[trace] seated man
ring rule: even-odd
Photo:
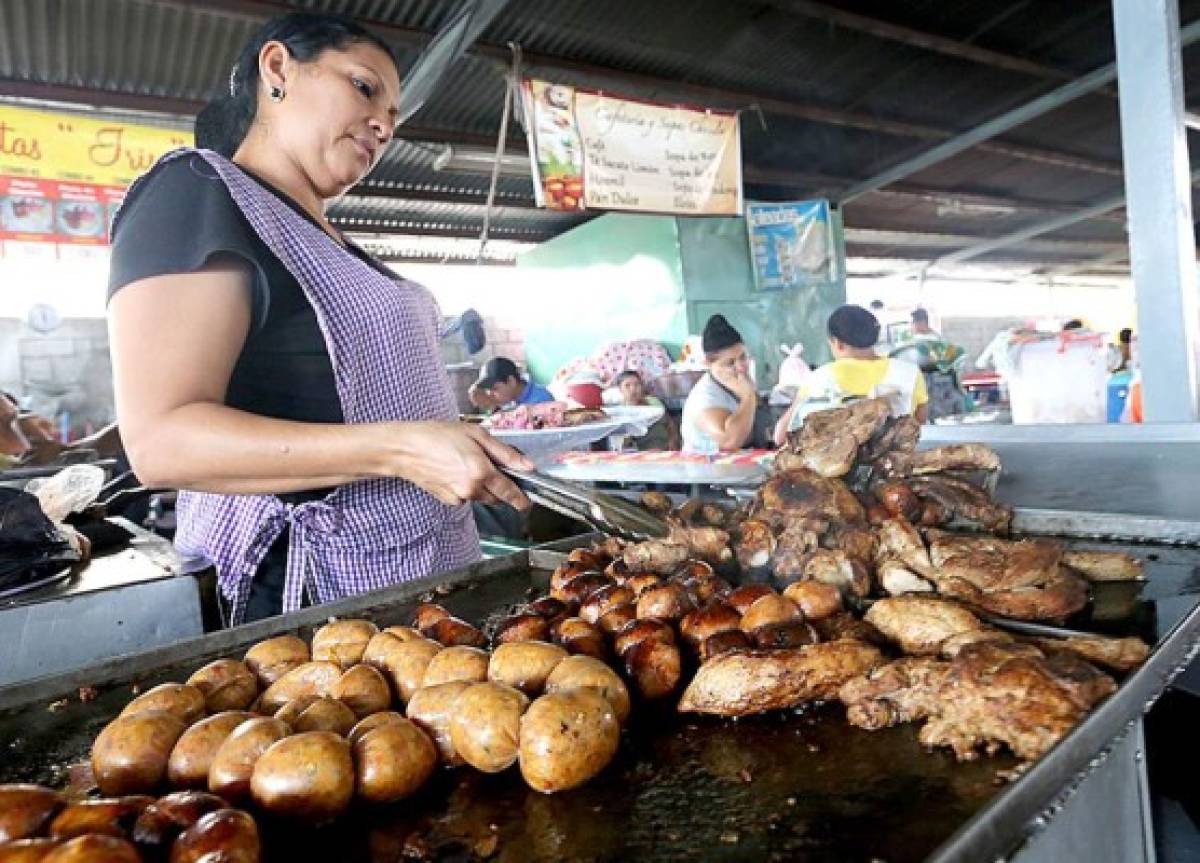
[[[506,357],[495,357],[483,365],[477,382],[469,388],[468,397],[475,406],[485,410],[497,410],[523,405],[537,404],[555,401],[554,396],[545,388],[522,376],[514,362]]]
[[[631,442],[638,450],[677,450],[679,446],[679,433],[676,423],[665,411],[663,416],[648,429],[647,434],[639,438],[633,438]],[[625,370],[617,377],[616,383],[622,394],[623,404],[631,406],[663,406],[658,399],[647,395],[644,383],[639,373],[634,370]]]
[[[923,376],[915,364],[898,359],[878,356],[874,349],[880,329],[877,319],[866,309],[855,305],[844,305],[833,312],[828,321],[829,344],[835,359],[819,367],[798,391],[795,401],[775,427],[774,440],[781,447],[786,441],[788,432],[801,428],[805,416],[816,411],[837,407],[847,402],[872,396],[888,397],[894,416],[911,414],[921,423],[926,422],[928,397]]]

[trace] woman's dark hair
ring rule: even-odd
[[[878,342],[880,331],[880,324],[874,315],[860,306],[847,304],[840,307],[833,312],[828,320],[828,335],[854,348],[871,348]]]
[[[711,357],[722,350],[743,343],[741,335],[727,320],[724,316],[718,314],[709,318],[702,332],[702,348],[707,357]]]
[[[326,50],[340,50],[356,43],[368,43],[383,50],[400,67],[391,48],[379,38],[348,18],[336,15],[292,13],[274,18],[262,26],[242,49],[229,76],[227,93],[210,102],[197,115],[194,128],[197,148],[214,150],[227,158],[231,158],[246,136],[256,115],[259,85],[258,55],[265,44],[274,41],[284,44],[292,57],[300,62],[310,62]]]
[[[618,386],[628,379],[635,378],[641,381],[642,377],[638,371],[631,369],[626,369],[617,376],[614,383]]]

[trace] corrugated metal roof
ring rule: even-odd
[[[1058,71],[1059,79],[994,67],[819,20],[782,0],[523,0],[510,3],[487,31],[483,48],[454,66],[438,92],[411,121],[433,139],[468,139],[480,145],[493,141],[500,123],[508,42],[521,44],[530,74],[636,96],[744,109],[757,99],[768,103],[765,131],[753,113],[742,118],[748,196],[777,199],[837,190],[937,143],[937,130],[963,130],[1112,59],[1111,10],[1108,2],[1048,3],[1031,0],[822,0],[832,7],[1012,55]],[[229,0],[211,6],[179,0],[0,0],[0,80],[46,86],[38,94],[92,91],[158,98],[180,110],[223,91],[236,52],[258,25],[254,15],[267,5]],[[479,229],[487,176],[434,170],[436,148],[418,141],[396,141],[360,191],[333,206],[338,218],[461,235]],[[1120,190],[1120,176],[1037,162],[976,148],[905,180],[906,187],[1064,205],[1085,205]],[[939,201],[872,193],[847,206],[846,224],[862,229],[995,237],[1046,216],[1028,209],[973,211]],[[1004,142],[1118,165],[1121,157],[1116,100],[1103,94],[1080,98],[1003,136]],[[406,68],[418,54],[422,33],[433,33],[453,15],[458,5],[444,0],[294,0],[279,7],[340,12],[368,23],[402,28],[400,57]],[[539,238],[571,227],[579,218],[531,210],[532,187],[528,177],[500,177],[494,231]],[[1057,232],[1047,240],[1120,243],[1124,234],[1120,220],[1101,218]],[[770,109],[770,100],[857,115],[817,121]],[[1187,83],[1200,87],[1200,48],[1185,52]],[[1072,254],[1026,243],[1006,255]],[[1200,18],[1200,0],[1180,0],[1183,21]],[[869,253],[884,247],[854,241],[851,253]],[[898,135],[889,122],[907,123],[908,133]]]

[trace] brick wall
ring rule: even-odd
[[[16,394],[34,410],[58,421],[65,412],[69,417],[73,437],[82,435],[88,425],[98,428],[111,422],[115,416],[106,324],[105,319],[89,318],[67,319],[51,334],[39,334],[28,328],[22,320],[0,317],[0,387]]]
[[[483,322],[488,344],[476,355],[468,354],[461,333],[445,339],[441,344],[441,353],[443,360],[450,369],[451,382],[454,388],[460,412],[469,413],[474,410],[467,398],[467,389],[477,379],[480,367],[490,359],[497,356],[504,356],[523,366],[525,359],[525,345],[523,331],[512,322],[490,316],[483,316]]]

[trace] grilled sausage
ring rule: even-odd
[[[232,659],[219,659],[200,668],[187,680],[187,684],[199,689],[205,698],[205,706],[208,713],[214,714],[232,710],[245,710],[253,701],[258,694],[259,684],[257,677],[246,663]]]
[[[239,725],[255,716],[246,711],[227,711],[204,719],[188,728],[180,737],[171,751],[167,766],[167,777],[172,786],[179,788],[207,788],[209,771],[216,754],[222,744]]]
[[[198,791],[183,791],[169,794],[150,804],[139,815],[132,830],[132,838],[138,846],[164,855],[178,836],[205,815],[227,807],[226,801],[214,794]]]
[[[440,605],[433,603],[423,603],[414,608],[413,619],[413,626],[423,635],[429,637],[426,631],[434,625],[437,621],[451,616],[449,611]]]
[[[595,624],[609,611],[621,605],[629,604],[635,600],[634,592],[627,587],[613,584],[594,591],[581,602],[578,616],[590,623]]]
[[[691,612],[680,621],[680,634],[688,644],[697,647],[709,637],[717,633],[739,628],[741,616],[733,607],[722,602],[717,601]]]
[[[251,791],[256,804],[270,813],[317,823],[332,819],[343,812],[354,794],[355,776],[350,747],[345,739],[331,732],[314,731],[296,734],[273,743],[255,763],[251,779]]]
[[[796,602],[806,620],[814,621],[822,619],[842,611],[841,593],[836,586],[828,583],[809,580],[793,582],[784,591],[784,596]]]
[[[446,648],[433,657],[426,669],[422,685],[423,688],[455,681],[480,682],[487,679],[489,658],[489,654],[479,648],[466,646],[455,646]]]
[[[577,617],[570,617],[562,620],[552,627],[552,636],[556,642],[572,654],[582,654],[602,660],[608,655],[603,634],[598,628]]]
[[[762,626],[769,624],[781,623],[796,620],[801,620],[803,616],[797,604],[787,597],[772,593],[759,598],[743,613],[739,627],[745,632],[750,633]]]
[[[501,644],[492,652],[488,666],[488,680],[513,687],[532,697],[540,695],[550,674],[557,665],[568,656],[567,651],[559,646],[543,642],[530,641]]]
[[[389,708],[392,702],[392,692],[387,680],[381,672],[371,665],[361,664],[352,667],[345,672],[330,689],[328,696],[346,705],[358,719]]]
[[[64,805],[64,800],[58,792],[41,786],[28,784],[0,785],[0,845],[36,836]]]
[[[614,649],[618,656],[622,656],[632,647],[645,640],[652,639],[669,644],[675,644],[674,630],[668,623],[654,619],[634,619],[615,634],[614,643]]]
[[[287,703],[309,697],[318,697],[327,695],[334,685],[342,677],[343,669],[338,663],[327,661],[310,661],[294,668],[275,681],[260,697],[256,705],[257,712],[271,716]]]
[[[462,646],[480,648],[487,646],[487,638],[480,629],[465,621],[455,617],[446,617],[436,621],[428,631],[431,638],[447,647]]]
[[[332,661],[346,670],[360,662],[366,647],[379,630],[373,622],[361,619],[336,620],[317,629],[312,638],[312,658],[316,661]]]
[[[301,639],[293,635],[283,635],[263,641],[251,647],[244,656],[244,662],[256,676],[261,687],[266,688],[293,669],[310,661],[311,657],[308,645]]]
[[[372,803],[387,803],[402,799],[414,793],[426,782],[437,766],[438,758],[436,746],[427,734],[411,721],[395,714],[395,718],[370,729],[353,743],[357,797]]]
[[[50,823],[48,833],[51,838],[58,840],[66,840],[89,834],[100,834],[123,838],[127,837],[139,817],[154,801],[153,797],[145,795],[130,795],[116,798],[85,800],[71,803],[61,810]]]
[[[679,620],[695,608],[695,602],[683,585],[676,582],[667,582],[647,589],[637,599],[637,615],[639,619],[652,618],[664,620]]]
[[[139,713],[151,711],[165,711],[176,715],[189,725],[205,715],[205,696],[199,689],[191,685],[175,683],[163,683],[132,699],[121,712],[120,716],[133,716]]]
[[[772,588],[764,584],[748,584],[737,588],[725,598],[725,602],[732,606],[740,615],[744,615],[751,605],[756,601],[766,595],[772,595],[776,593]]]
[[[547,679],[545,691],[549,693],[574,691],[582,687],[588,687],[596,689],[611,703],[618,721],[623,724],[630,712],[630,700],[627,687],[618,675],[605,663],[590,656],[576,655],[563,660],[556,666]]]
[[[754,645],[750,637],[739,629],[724,631],[711,635],[700,644],[700,657],[702,661],[706,661],[714,657],[730,651],[747,650],[753,649]]]
[[[168,863],[209,863],[217,859],[222,863],[258,863],[262,851],[256,823],[250,815],[243,811],[225,808],[206,814],[181,834],[172,847]]]
[[[210,791],[232,802],[237,802],[249,797],[251,778],[254,766],[258,759],[271,745],[289,735],[292,729],[283,721],[267,717],[257,717],[240,724],[220,746],[215,755],[209,772],[208,785]]]
[[[178,715],[162,710],[151,710],[116,718],[100,732],[93,745],[91,757],[93,772],[101,792],[107,795],[137,794],[155,790],[164,778],[170,753],[188,725]]]
[[[663,698],[675,691],[679,684],[682,674],[682,663],[680,653],[676,645],[663,642],[653,638],[648,638],[629,648],[623,655],[627,672],[641,696],[648,700]]]
[[[504,619],[497,625],[493,640],[497,644],[532,641],[545,641],[549,636],[549,622],[547,618],[535,612],[528,611],[510,616]],[[557,605],[563,605],[555,601]]]
[[[123,839],[99,834],[89,834],[80,836],[58,845],[43,858],[43,863],[141,863],[140,855],[134,846]]]

